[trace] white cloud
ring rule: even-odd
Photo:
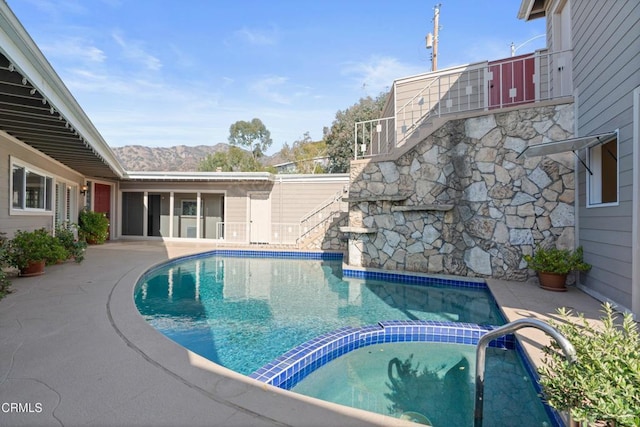
[[[352,76],[354,88],[363,89],[367,95],[376,96],[381,92],[389,89],[395,79],[412,75],[427,71],[423,67],[411,64],[403,64],[394,58],[373,56],[366,61],[347,63],[343,70],[343,74]]]
[[[74,61],[97,63],[101,63],[105,61],[106,55],[104,51],[93,45],[88,41],[75,37],[62,38],[58,37],[53,42],[42,45],[42,50],[48,55],[52,57],[70,58]]]
[[[283,94],[283,89],[288,80],[288,78],[280,76],[270,76],[254,82],[249,85],[249,89],[254,93],[259,96],[270,101],[280,104],[290,104],[292,98]]]
[[[145,51],[139,42],[126,40],[118,31],[114,31],[111,36],[122,49],[123,55],[127,58],[138,62],[148,69],[155,71],[159,70],[162,66],[160,59]]]
[[[26,0],[31,4],[35,5],[37,9],[50,15],[54,16],[67,13],[74,14],[82,14],[86,12],[86,9],[83,1],[79,0],[62,0],[58,1],[46,0]]]
[[[278,29],[274,27],[270,30],[248,29],[250,28],[243,27],[242,29],[238,30],[234,33],[235,37],[249,44],[259,46],[276,45],[279,39],[279,34]]]

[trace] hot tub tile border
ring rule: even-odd
[[[320,336],[296,347],[252,373],[250,377],[265,383],[289,390],[313,371],[338,357],[356,349],[376,344],[400,342],[431,342],[476,345],[480,337],[495,327],[468,323],[409,320],[379,322],[377,325],[370,325],[359,328],[345,327]],[[491,342],[490,346],[511,349],[515,349],[515,338],[510,335]]]

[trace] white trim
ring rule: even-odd
[[[589,287],[577,283],[577,288],[599,301],[603,303],[608,303],[612,305],[617,311],[624,313],[633,313],[629,308],[625,306],[620,304],[620,302],[612,300],[598,292]],[[635,315],[637,320],[637,315]]]
[[[532,145],[525,148],[518,156],[519,157],[523,155],[528,158],[561,153],[571,151],[575,152],[585,148],[587,149],[595,145],[608,142],[613,136],[617,136],[617,131],[585,136],[569,138],[564,140],[548,142]]]
[[[631,292],[632,296],[631,307],[636,319],[640,319],[640,87],[636,87],[633,92],[633,141],[632,152],[633,172],[632,195],[632,272]]]
[[[186,191],[171,189],[146,188],[126,189],[118,188],[117,201],[121,202],[124,193],[143,193],[143,235],[123,235],[121,230],[122,222],[122,204],[118,203],[118,226],[119,224],[117,238],[119,239],[134,238],[142,238],[157,239],[167,241],[167,239],[176,239],[176,241],[184,241],[188,239],[200,241],[220,241],[223,239],[210,238],[202,237],[202,228],[199,223],[206,218],[201,212],[204,206],[202,202],[202,198],[207,195],[215,195],[222,196],[223,204],[223,212],[226,213],[227,209],[227,190]],[[152,194],[164,193],[169,195],[170,212],[171,212],[169,224],[169,236],[148,236],[148,196]],[[196,201],[198,215],[189,216],[197,219],[198,237],[194,238],[181,237],[173,235],[174,231],[174,205],[176,205],[175,193],[180,194],[195,194],[195,198],[187,199],[180,199],[180,212],[182,212],[182,202],[189,201]]]
[[[482,61],[471,63],[463,64],[437,70],[437,71],[422,73],[404,77],[394,80],[393,84],[400,84],[409,83],[415,80],[420,80],[426,77],[432,78],[440,76],[444,74],[448,74],[457,71],[471,71],[477,69],[482,69],[487,67],[488,61],[484,60],[486,61]],[[397,98],[396,101],[397,104]]]
[[[151,171],[144,171],[140,172],[128,172],[127,178],[131,180],[139,180],[143,181],[147,180],[184,181],[240,181],[244,180],[249,181],[274,181],[274,175],[268,172],[173,172]]]
[[[586,163],[591,170],[592,174],[586,173],[585,189],[586,197],[586,209],[617,206],[620,204],[620,164],[619,160],[620,156],[620,141],[619,132],[618,128],[615,132],[617,158],[616,163],[616,201],[607,203],[597,202],[592,203],[592,199],[595,195],[597,200],[602,200],[602,189],[601,150],[595,155],[594,148],[600,148],[605,144],[609,143],[613,138],[603,140],[601,144],[595,144],[587,149]]]
[[[146,192],[143,192],[143,214],[142,221],[143,219],[142,230],[142,235],[145,237],[149,237],[148,234],[148,219],[149,213],[148,192],[144,191]]]
[[[169,238],[174,238],[174,221],[173,221],[175,205],[175,192],[173,191],[169,191],[170,203],[169,209],[170,209],[169,233]]]
[[[274,176],[279,182],[284,183],[319,183],[340,182],[349,183],[349,174],[279,174]]]
[[[252,217],[251,204],[252,196],[259,195],[267,195],[267,198],[269,206],[268,212],[265,212],[264,215],[257,215],[257,217],[266,216],[267,218],[264,222],[269,225],[269,230],[267,242],[271,242],[271,226],[272,196],[271,191],[257,190],[255,191],[247,191],[247,195],[246,200],[247,200],[246,217],[246,233],[248,243],[265,243],[263,242],[252,242]]]
[[[170,181],[177,182],[181,181],[208,182],[251,181],[262,181],[273,182],[277,181],[288,182],[307,182],[311,183],[326,182],[349,182],[349,174],[272,174],[268,172],[174,172],[152,171],[142,171],[140,172],[128,172],[126,183],[130,183],[133,181],[141,181],[141,188],[145,188],[144,185],[148,181]]]
[[[8,171],[9,175],[8,183],[9,183],[7,195],[8,196],[9,212],[9,216],[49,216],[54,217],[56,199],[55,198],[55,189],[58,176],[41,168],[34,166],[30,163],[22,160],[15,156],[9,154],[9,167]],[[13,203],[13,171],[14,165],[24,169],[25,173],[25,181],[26,179],[26,172],[32,172],[45,177],[45,184],[47,178],[51,180],[50,197],[50,209],[30,208],[14,208]],[[26,188],[24,185],[22,189],[24,197],[26,197]],[[24,203],[27,204],[25,199]],[[45,198],[46,200],[46,191]]]
[[[120,232],[119,220],[118,216],[119,212],[118,213],[119,204],[117,204],[116,195],[119,189],[116,182],[97,179],[93,179],[89,177],[85,179],[85,186],[87,182],[92,182],[89,190],[91,193],[91,205],[87,207],[93,211],[95,203],[95,184],[106,185],[110,187],[109,215],[110,213],[109,222],[109,240],[113,240],[117,239]],[[86,194],[83,201],[83,208],[86,207]]]
[[[115,155],[61,79],[17,18],[5,2],[0,2],[0,25],[4,31],[0,31],[0,50],[22,75],[34,86],[47,102],[51,106],[84,137],[93,150],[103,159],[107,167],[113,171],[118,177],[123,177],[125,172]]]
[[[517,18],[523,20],[523,19],[527,20],[532,10],[534,4],[534,0],[522,0],[518,11]]]

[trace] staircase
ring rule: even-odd
[[[571,56],[571,51],[548,52],[544,49],[532,53],[503,59],[468,64],[395,80],[381,118],[355,123],[354,160],[389,155],[399,149],[405,148],[419,142],[436,129],[440,118],[457,118],[470,113],[521,106],[525,104],[550,100],[572,96],[571,85],[562,83],[566,76],[561,75],[559,65],[567,62]]]
[[[348,206],[343,200],[344,195],[347,194],[347,186],[336,193],[305,215],[300,221],[300,234],[296,242],[299,249],[323,249],[322,241],[327,239],[326,235],[328,231],[334,227],[337,231],[338,224],[348,220]]]

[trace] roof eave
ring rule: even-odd
[[[125,177],[127,180],[150,181],[163,181],[167,180],[178,181],[265,181],[274,181],[274,175],[268,172],[177,172],[155,171],[145,171],[141,172],[131,171],[127,171]]]
[[[0,1],[0,26],[4,29],[0,33],[0,50],[29,81],[55,110],[59,112],[64,118],[86,141],[94,152],[100,156],[107,165],[117,176],[122,177],[126,174],[124,169],[100,134],[71,93],[6,3]]]

